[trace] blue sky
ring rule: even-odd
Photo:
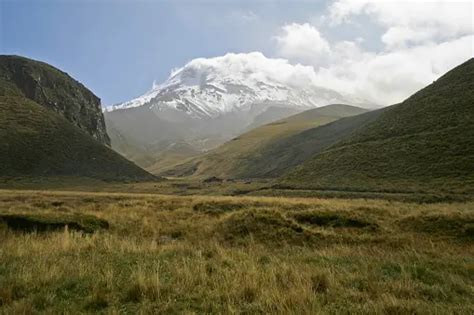
[[[278,27],[286,22],[305,21],[324,8],[324,2],[315,3],[299,2],[280,4],[273,2],[260,2],[255,5],[255,1],[239,2],[213,1],[110,1],[0,1],[1,27],[0,50],[2,54],[17,54],[47,62],[67,72],[93,90],[107,105],[127,100],[144,93],[151,87],[153,81],[162,82],[173,68],[180,67],[193,58],[218,56],[230,52],[241,52],[260,51],[267,55],[272,56],[272,37]]]
[[[153,81],[159,83],[165,80],[172,69],[182,66],[194,58],[220,56],[230,52],[239,53],[258,51],[270,58],[283,58],[293,65],[299,63],[312,68],[315,84],[342,92],[349,93],[378,104],[390,104],[401,100],[473,55],[473,4],[468,0],[462,1],[434,0],[429,2],[421,0],[399,1],[375,0],[256,0],[250,1],[216,0],[212,1],[198,0],[151,1],[139,0],[0,0],[0,53],[21,55],[47,62],[65,71],[84,84],[102,99],[103,106],[129,100],[143,94],[151,88]]]

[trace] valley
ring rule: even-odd
[[[104,115],[113,148],[142,167],[153,172],[158,172],[157,167],[161,167],[162,160],[173,158],[183,162],[186,158],[214,149],[245,132],[295,114],[329,104],[348,104],[368,106],[367,102],[350,95],[343,95],[335,91],[313,85],[309,82],[300,88],[269,73],[265,75],[257,75],[258,72],[275,66],[291,67],[281,61],[268,59],[260,53],[228,54],[207,60],[198,58],[173,71],[163,84],[154,85],[150,91],[139,97],[123,103],[110,106],[105,109]]]
[[[224,36],[218,32],[232,24],[236,13],[201,17],[194,26],[186,24],[188,13],[203,15],[191,2],[179,3],[185,10],[174,8],[171,1],[140,2],[112,20],[120,25],[104,36],[105,14],[93,19],[95,13],[109,12],[116,4],[107,4],[107,10],[95,10],[95,4],[78,2],[63,15],[72,21],[80,15],[87,37],[68,20],[42,34],[28,26],[29,43],[48,44],[30,56],[43,57],[52,64],[13,54],[0,54],[0,314],[408,314],[474,314],[474,58],[462,48],[471,38],[464,29],[455,42],[436,43],[427,39],[434,34],[447,41],[450,33],[430,30],[458,19],[452,17],[423,25],[423,21],[390,27],[378,43],[368,43],[360,36],[351,41],[341,39],[360,31],[358,21],[340,30],[338,42],[330,44],[312,24],[285,23],[273,38],[273,55],[236,46],[230,34],[261,19],[250,10],[237,13],[243,23]],[[319,17],[319,25],[345,23],[346,14],[382,14],[364,1],[351,8],[350,1]],[[139,19],[139,23],[159,22],[176,13],[173,22],[136,32],[133,14],[154,4],[153,16]],[[25,7],[55,26],[56,19],[43,15],[54,6],[32,7],[25,2]],[[400,18],[380,18],[364,34],[378,33],[380,25]],[[137,93],[155,74],[162,78],[145,93]],[[407,11],[418,17],[440,18],[435,11]],[[141,40],[158,31],[159,47],[143,48],[157,40]],[[213,24],[207,38],[197,29],[212,20]],[[238,51],[210,57],[211,52],[229,50]],[[98,45],[100,60],[94,58],[94,45]],[[363,51],[384,44],[380,51]],[[15,25],[8,34],[23,30]],[[106,48],[117,39],[115,50]],[[0,9],[16,4],[6,1]],[[407,28],[419,25],[425,26],[414,31]],[[255,28],[255,36],[267,27]],[[453,33],[458,27],[445,27]],[[54,47],[57,41],[69,43]]]

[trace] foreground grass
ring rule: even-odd
[[[431,314],[473,314],[474,307],[474,203],[445,203],[425,205],[377,200],[311,199],[258,197],[162,196],[146,194],[17,191],[0,191],[0,214],[42,217],[74,217],[79,214],[107,221],[110,227],[89,234],[66,229],[58,231],[29,233],[10,230],[6,224],[0,225],[0,313],[137,313],[281,313],[316,314],[320,313]]]

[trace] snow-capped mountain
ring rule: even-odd
[[[259,53],[251,53],[247,54],[228,54],[224,56],[209,59],[201,58],[193,60],[183,67],[172,72],[170,76],[164,83],[155,86],[148,92],[142,96],[127,102],[109,107],[107,111],[136,107],[147,105],[157,110],[172,109],[183,112],[195,118],[214,118],[229,112],[249,110],[252,105],[257,103],[272,102],[284,103],[288,106],[302,109],[316,107],[333,103],[347,103],[351,100],[334,91],[318,87],[312,84],[312,70],[308,67],[291,65],[281,59],[270,59]]]
[[[174,70],[166,81],[153,87],[149,92],[133,100],[107,108],[104,112],[108,132],[114,149],[144,167],[161,158],[164,152],[171,152],[173,156],[182,155],[185,147],[186,154],[200,152],[213,148],[252,128],[286,117],[311,108],[337,103],[358,104],[350,98],[334,91],[315,86],[314,69],[310,67],[289,64],[286,60],[266,58],[261,52],[247,54],[229,54],[220,57],[194,59],[181,68]]]

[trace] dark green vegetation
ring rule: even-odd
[[[0,194],[0,207],[3,218],[19,217],[29,222],[68,223],[69,228],[35,233],[13,229],[6,224],[0,224],[0,314],[50,313],[55,314],[75,313],[210,314],[244,313],[254,314],[472,314],[474,310],[474,253],[472,224],[474,220],[474,203],[453,203],[419,204],[379,200],[246,197],[166,196],[147,194],[17,191],[2,190]],[[92,234],[71,230],[71,222],[87,222],[97,229]]]
[[[384,109],[377,118],[306,162],[288,175],[282,181],[282,185],[295,188],[307,188],[345,190],[394,191],[452,191],[474,194],[474,58],[447,73],[438,80],[401,103]]]
[[[293,217],[297,222],[304,224],[326,227],[347,228],[370,228],[374,229],[377,228],[377,224],[373,222],[370,222],[363,218],[354,214],[345,212],[341,212],[314,210],[308,211],[300,211],[294,214]]]
[[[98,141],[106,145],[110,145],[110,140],[106,132],[100,99],[80,83],[65,73],[45,63],[18,56],[10,56],[2,55],[0,58],[0,96],[13,96],[24,97],[59,114],[65,118],[71,123],[84,131]]]
[[[286,170],[291,168],[312,156],[344,135],[356,125],[364,123],[366,116],[361,117],[351,124],[342,124],[339,128],[329,127],[308,142],[307,137],[304,131],[322,125],[328,126],[333,122],[341,118],[361,114],[367,110],[347,105],[330,105],[324,107],[313,109],[254,129],[201,156],[196,157],[167,171],[163,169],[152,169],[156,173],[161,173],[165,175],[206,177],[211,175],[226,178],[257,178],[274,177],[280,175]],[[314,138],[319,139],[314,143]]]
[[[5,224],[10,229],[15,231],[34,232],[49,232],[57,230],[62,230],[66,229],[85,232],[86,233],[92,233],[100,229],[106,229],[110,226],[107,221],[89,215],[89,216],[79,214],[69,215],[51,215],[17,214],[0,214],[0,224]],[[53,206],[55,206],[53,201]]]
[[[462,240],[474,242],[474,217],[457,212],[446,214],[430,215],[430,214],[418,216],[409,216],[399,221],[399,226],[403,229],[410,229],[429,234],[450,237],[456,237]]]
[[[104,118],[98,119],[96,114],[89,115],[89,101],[98,100],[87,90],[65,74],[45,64],[23,58],[1,56],[0,64],[0,176],[80,176],[104,179],[154,179],[151,175],[111,150],[103,144],[108,142],[106,135],[101,133]],[[87,125],[84,121],[89,122],[97,128],[87,131]],[[28,81],[30,76],[35,79],[36,85]],[[51,108],[50,104],[62,107],[58,109]],[[66,99],[71,99],[71,103],[62,103]],[[82,109],[76,114],[77,105]],[[15,72],[7,72],[11,67]]]

